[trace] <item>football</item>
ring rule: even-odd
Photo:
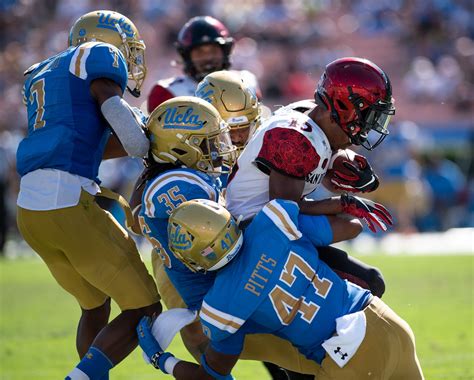
[[[338,193],[342,191],[335,188],[331,181],[334,175],[335,171],[346,175],[351,177],[355,174],[350,171],[347,167],[342,164],[345,162],[350,162],[355,166],[361,168],[361,162],[355,158],[357,154],[353,151],[349,149],[340,149],[333,154],[330,161],[328,165],[328,169],[322,183],[329,191]]]

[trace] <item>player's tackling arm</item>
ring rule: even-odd
[[[332,232],[332,243],[351,239],[357,236],[361,232],[362,227],[359,221],[355,218],[341,218],[336,215],[342,212],[340,197],[335,197],[317,201],[301,200],[304,186],[304,180],[286,176],[272,169],[270,176],[270,182],[269,189],[270,200],[275,199],[286,199],[296,201],[300,208],[300,213],[314,216],[321,215],[326,215]],[[311,223],[310,223],[307,231],[309,234],[314,233]],[[305,219],[300,222],[308,221]]]
[[[305,184],[305,180],[292,177],[283,174],[275,170],[271,170],[269,181],[269,196],[270,200],[275,199],[283,199],[292,200],[298,203],[300,208],[301,213],[312,215],[334,215],[342,212],[340,197],[336,197],[315,201],[301,200]]]
[[[117,83],[110,79],[104,78],[99,78],[92,81],[90,85],[90,91],[92,96],[98,103],[101,109],[102,114],[109,124],[118,138],[124,151],[130,156],[143,157],[148,153],[149,145],[149,141],[141,127],[134,116],[128,104],[122,98],[123,93],[122,89]],[[119,151],[121,147],[112,141],[110,145],[108,145],[104,156],[108,158],[119,157],[124,153]]]

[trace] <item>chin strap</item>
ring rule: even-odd
[[[131,95],[137,98],[140,97],[141,93],[137,88],[134,88],[133,90],[128,86],[127,85],[127,89]]]

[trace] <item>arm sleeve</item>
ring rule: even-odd
[[[118,84],[121,87],[122,91],[125,91],[128,79],[128,69],[123,55],[115,46],[108,44],[101,43],[90,46],[90,47],[86,44],[78,49],[79,52],[77,58],[76,64],[81,65],[84,58],[85,60],[85,66],[87,75],[87,79],[91,81],[100,78],[107,78],[112,80]],[[83,53],[81,55],[81,49],[83,49]]]
[[[148,153],[149,147],[149,141],[143,130],[141,121],[136,115],[130,107],[127,102],[118,96],[113,96],[102,103],[101,107],[101,111],[104,117],[114,131],[128,155],[135,157],[143,157]]]
[[[147,104],[148,112],[150,113],[162,103],[165,101],[174,97],[174,95],[167,89],[158,84],[156,84],[152,89],[149,94]]]
[[[320,158],[312,144],[304,135],[293,129],[285,128],[273,128],[265,133],[262,147],[256,158],[256,162],[268,168],[289,176],[294,178],[303,179],[318,166]]]
[[[298,219],[299,229],[306,238],[308,238],[315,247],[322,246],[326,246],[332,243],[333,239],[333,233],[328,218],[325,216],[315,216],[311,215],[299,214]]]

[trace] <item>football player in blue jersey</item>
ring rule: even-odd
[[[245,337],[250,334],[261,333],[273,334],[291,342],[314,366],[306,368],[320,380],[339,379],[343,380],[372,378],[381,380],[424,379],[416,353],[414,335],[409,325],[383,302],[369,291],[340,278],[320,259],[314,246],[299,229],[298,217],[299,207],[296,202],[284,200],[272,200],[259,212],[245,231],[245,238],[229,212],[217,203],[207,200],[194,200],[182,204],[173,211],[168,221],[169,248],[178,259],[195,273],[217,273],[212,287],[205,296],[199,313],[204,332],[210,338],[210,343],[202,357],[199,365],[183,361],[164,351],[150,331],[151,319],[145,316],[137,328],[140,344],[154,366],[178,379],[232,379],[231,371],[243,349]]]
[[[31,67],[25,72],[24,97],[28,115],[28,133],[19,146],[17,153],[17,171],[22,178],[17,203],[17,224],[24,238],[45,262],[59,285],[75,297],[81,308],[82,314],[78,325],[76,345],[81,361],[68,375],[67,379],[107,379],[109,370],[127,356],[137,345],[135,327],[142,316],[161,312],[161,307],[155,283],[141,260],[134,242],[127,232],[105,211],[100,208],[95,201],[96,196],[112,197],[128,207],[123,198],[99,186],[98,169],[102,159],[124,155],[143,157],[148,152],[149,144],[139,120],[122,97],[126,88],[137,97],[146,74],[144,59],[145,46],[134,24],[121,14],[110,11],[94,11],[79,18],[71,28],[67,49]],[[122,312],[109,324],[110,299],[115,300]],[[131,80],[135,83],[134,88],[128,87]]]
[[[193,97],[177,97],[163,103],[155,109],[149,117],[147,125],[151,138],[150,164],[144,175],[144,182],[135,193],[132,203],[137,220],[134,231],[145,235],[155,248],[152,254],[153,270],[159,291],[168,309],[186,307],[195,310],[199,310],[204,296],[213,284],[215,272],[196,274],[177,259],[168,248],[168,239],[177,235],[169,236],[167,229],[169,214],[184,201],[201,198],[219,201],[221,187],[219,179],[221,173],[221,166],[224,161],[231,164],[235,156],[235,149],[230,142],[228,126],[222,120],[216,109],[206,101]],[[251,337],[247,342],[243,358],[255,360],[268,360],[290,369],[299,370],[299,366],[305,359],[286,341],[267,335],[263,338],[259,336]],[[318,223],[310,220],[305,223],[310,237],[312,230],[324,230],[324,238],[313,241],[317,245],[326,245],[335,240],[349,239],[361,231],[360,222],[338,219],[332,232],[327,230],[328,222],[324,220]],[[198,361],[208,341],[202,333],[201,325],[198,321],[181,330],[184,344]],[[308,216],[300,216],[303,220],[315,218]],[[138,202],[137,194],[143,194]]]
[[[147,125],[151,142],[151,147],[147,163],[147,167],[137,185],[131,200],[131,204],[135,218],[134,232],[145,235],[153,246],[152,259],[153,273],[161,296],[168,309],[187,306],[195,309],[199,309],[200,301],[212,282],[206,275],[195,281],[188,281],[189,271],[182,263],[169,253],[167,229],[168,217],[173,209],[186,200],[204,198],[218,201],[221,188],[219,177],[223,158],[232,161],[235,150],[230,141],[227,126],[213,107],[206,102],[195,97],[184,96],[171,99],[161,104],[150,114]],[[191,326],[182,331],[183,340],[189,351],[199,358],[199,341],[194,340]],[[199,325],[196,329],[201,337]],[[181,296],[175,289],[180,289]]]

